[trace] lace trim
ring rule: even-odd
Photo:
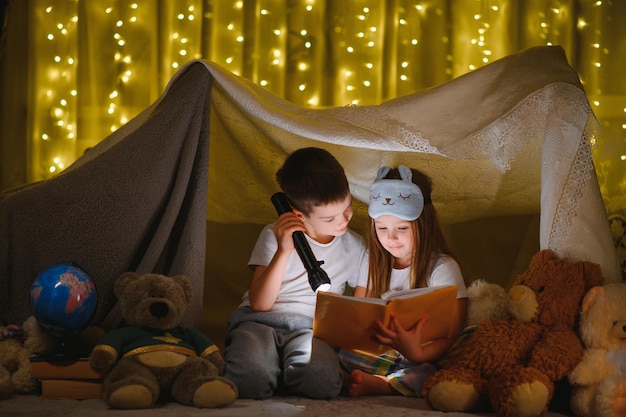
[[[390,117],[375,107],[363,107],[352,105],[324,110],[336,118],[346,121],[363,129],[372,131],[381,136],[385,137],[391,141],[408,149],[424,153],[443,155],[436,147],[432,146],[428,140],[423,138],[421,133],[405,123]]]
[[[579,88],[567,83],[553,83],[528,96],[506,114],[483,129],[446,149],[445,155],[454,159],[469,159],[488,156],[497,168],[503,172],[510,170],[511,164],[519,150],[530,143],[538,141],[541,143],[545,130],[548,114],[554,119],[559,119],[578,128],[582,132],[585,126],[580,122],[587,120],[587,116],[591,111],[585,95]]]
[[[353,105],[325,110],[335,117],[367,130],[372,131],[410,150],[441,155],[454,159],[475,159],[487,156],[503,172],[509,170],[517,152],[525,145],[543,136],[547,115],[551,116],[583,129],[580,115],[592,113],[583,91],[571,84],[558,82],[550,84],[528,96],[499,119],[473,134],[448,147],[438,149],[430,144],[429,140],[422,137],[421,132],[403,122],[392,118],[374,106],[370,107]]]
[[[592,177],[592,172],[595,173],[592,155],[592,144],[597,143],[597,138],[600,126],[593,113],[590,113],[581,138],[574,161],[571,166],[566,180],[564,184],[564,188],[559,198],[550,233],[548,240],[548,247],[553,249],[559,256],[564,255],[558,250],[563,246],[568,228],[572,224],[571,219],[575,217],[579,207],[579,200],[583,194],[583,190]]]

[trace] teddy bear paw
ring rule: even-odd
[[[151,408],[154,402],[152,394],[144,385],[126,385],[115,390],[110,396],[109,403],[112,408],[123,409],[134,409]]]
[[[473,384],[458,382],[460,381],[442,381],[431,388],[428,393],[428,401],[432,407],[437,410],[449,412],[456,411],[470,411],[475,409],[478,405],[480,397],[479,393],[475,389]]]
[[[615,397],[613,401],[613,411],[616,416],[626,416],[626,379],[617,385],[616,393]]]
[[[515,387],[508,402],[509,411],[507,415],[511,417],[534,417],[542,415],[548,403],[550,394],[548,389],[541,381],[533,381],[533,382],[521,384]]]
[[[231,382],[223,378],[217,378],[201,385],[195,392],[193,398],[193,405],[199,408],[214,408],[226,406],[234,401],[237,397],[237,391],[235,385]]]

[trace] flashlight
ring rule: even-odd
[[[314,292],[323,291],[329,291],[331,282],[326,272],[320,267],[325,261],[317,261],[302,231],[295,231],[292,236],[295,248],[308,274],[308,279],[310,285]],[[272,195],[271,200],[279,215],[292,210],[284,193],[279,192]]]

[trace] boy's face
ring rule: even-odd
[[[349,194],[343,201],[321,206],[316,206],[311,210],[309,215],[306,216],[299,212],[296,213],[302,220],[310,237],[321,243],[329,243],[334,237],[343,235],[347,231],[349,222],[353,216],[352,203],[352,196]]]

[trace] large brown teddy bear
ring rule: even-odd
[[[516,278],[508,294],[507,309],[511,317],[504,319],[489,319],[481,322],[467,342],[454,352],[445,367],[431,376],[424,385],[423,396],[432,408],[443,411],[471,411],[493,408],[498,415],[505,417],[528,417],[539,416],[546,412],[554,392],[555,382],[560,381],[580,362],[583,356],[582,344],[575,330],[575,326],[582,298],[589,288],[603,283],[600,267],[596,264],[588,262],[576,262],[558,258],[551,250],[543,250],[534,255],[527,270]]]
[[[570,374],[569,379],[573,385],[571,397],[571,409],[577,417],[626,417],[626,283],[612,283],[590,289],[583,300],[580,321],[579,333],[585,347],[584,358]]]
[[[108,332],[93,349],[90,356],[90,365],[96,371],[105,375],[103,398],[114,408],[127,409],[150,408],[158,401],[173,400],[183,404],[203,408],[213,408],[228,405],[237,398],[237,390],[232,382],[220,376],[224,369],[224,360],[216,345],[198,330],[181,327],[180,322],[192,296],[192,291],[189,279],[184,276],[169,277],[157,274],[139,275],[133,272],[127,272],[115,280],[114,288],[126,326]]]

